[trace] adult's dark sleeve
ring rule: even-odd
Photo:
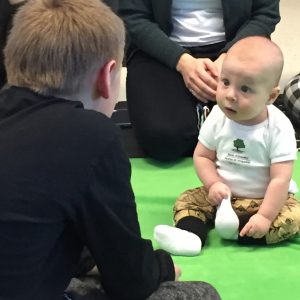
[[[78,212],[80,219],[79,225],[83,241],[89,249],[100,271],[103,287],[111,299],[136,300],[145,299],[158,288],[161,282],[165,281],[174,280],[175,276],[174,266],[170,255],[163,251],[154,251],[150,240],[142,239],[139,226],[134,196],[130,182],[131,171],[129,161],[124,152],[118,137],[114,137],[110,142],[103,153],[99,153],[99,159],[91,171],[85,199],[81,202]]]
[[[269,38],[274,31],[276,26],[280,22],[279,0],[256,0],[234,1],[231,0],[227,1],[223,1],[224,20],[226,31],[226,37],[228,41],[225,48],[227,50],[240,39],[250,36],[264,36]]]
[[[188,51],[177,43],[171,40],[166,33],[170,24],[168,24],[170,18],[171,8],[162,1],[159,5],[161,8],[161,14],[165,19],[166,28],[162,29],[157,22],[154,21],[152,2],[151,0],[121,0],[119,6],[119,15],[123,18],[128,34],[130,42],[147,54],[173,69],[175,69],[179,59],[182,54],[188,52]]]
[[[119,0],[103,0],[103,2],[107,4],[107,5],[111,7],[114,12],[117,13],[119,8]]]

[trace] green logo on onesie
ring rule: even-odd
[[[243,139],[238,138],[234,140],[233,141],[233,145],[234,147],[231,152],[227,153],[226,157],[225,155],[225,160],[229,162],[229,163],[243,165],[248,165],[250,164],[250,160],[249,158],[245,153],[244,155],[245,150],[240,150],[242,149],[246,149],[246,147],[245,143]]]
[[[243,152],[243,151],[239,149],[244,149],[246,147],[243,140],[238,138],[239,139],[237,139],[233,141],[233,146],[236,148],[232,150],[239,152]]]

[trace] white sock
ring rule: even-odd
[[[231,223],[224,223],[223,221],[223,223],[215,226],[215,228],[219,236],[224,239],[231,240],[237,240],[238,238],[239,232],[235,225]]]
[[[215,228],[220,237],[224,239],[236,240],[238,239],[239,229],[239,220],[231,205],[231,201],[229,196],[228,198],[223,199],[217,210],[215,221]]]
[[[157,242],[160,248],[174,255],[191,256],[195,256],[200,253],[202,244],[200,238],[196,235],[194,233],[171,226],[165,225],[157,225],[154,229],[154,238]]]

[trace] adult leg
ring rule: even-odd
[[[150,296],[147,300],[178,300],[176,299],[185,300],[219,300],[221,299],[216,289],[211,285],[205,282],[200,282],[194,281],[192,282],[165,282],[160,285],[159,289]]]
[[[185,86],[181,75],[177,72],[167,67],[140,51],[132,57],[127,66],[127,79],[126,86],[129,115],[138,141],[141,147],[146,154],[155,159],[162,160],[173,160],[186,155],[192,155],[197,142],[198,132],[198,120],[196,106],[199,101],[189,92]]]

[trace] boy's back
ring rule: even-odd
[[[114,235],[114,229],[117,225],[112,223],[108,215],[122,213],[120,217],[133,233],[139,234],[139,226],[127,215],[127,208],[134,207],[133,195],[128,187],[130,174],[129,165],[121,150],[116,130],[110,120],[101,114],[83,109],[82,104],[78,102],[48,97],[41,97],[26,89],[13,87],[0,94],[0,179],[1,198],[0,205],[0,234],[1,238],[0,257],[0,299],[52,299],[60,299],[61,291],[67,286],[76,266],[84,242],[92,249],[103,250],[101,259],[110,266],[120,263],[110,251],[106,251],[105,235],[109,234]],[[105,191],[108,185],[114,186],[114,191]],[[98,235],[101,227],[105,233]],[[84,235],[88,227],[89,236]],[[110,257],[104,255],[108,252],[112,254]],[[98,231],[95,238],[96,227]],[[113,178],[114,182],[108,182]]]
[[[111,299],[135,300],[145,299],[160,287],[161,282],[173,280],[180,275],[180,269],[174,266],[171,256],[162,250],[154,251],[150,240],[144,240],[141,236],[133,194],[130,182],[130,163],[122,148],[117,129],[107,117],[111,117],[120,86],[120,73],[124,49],[125,31],[123,22],[100,0],[32,0],[26,2],[15,15],[12,29],[4,50],[8,89],[0,93],[0,187],[1,191],[0,212],[0,300],[60,300],[73,276],[77,276],[81,263],[80,256],[84,247],[88,249],[97,267],[101,272],[101,278],[97,277],[97,285],[87,292],[100,294]],[[68,294],[83,292],[69,285]],[[202,294],[203,283],[199,283],[197,294]]]

